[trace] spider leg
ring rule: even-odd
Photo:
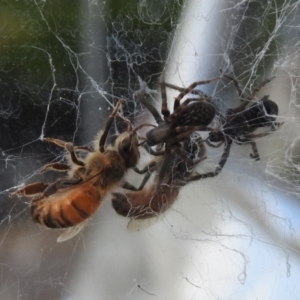
[[[274,131],[278,129],[279,128],[273,127],[272,126],[271,130],[267,131],[257,134],[249,134],[244,137],[251,139],[258,138],[266,136],[270,134]],[[282,122],[280,125],[283,124]]]
[[[234,83],[236,89],[238,93],[239,97],[241,100],[242,101],[245,101],[243,100],[242,100],[243,96],[242,98],[243,94],[242,91],[239,85],[239,83],[235,78],[230,76],[226,74],[223,75],[223,76]],[[220,70],[221,72],[223,71],[221,70]]]
[[[260,157],[258,151],[257,146],[255,141],[251,141],[250,144],[251,144],[253,153],[250,153],[250,157],[253,159],[258,160],[256,161],[260,160]]]
[[[177,90],[181,92],[182,92],[186,89],[185,88],[179,87],[175,85],[168,83],[165,82],[165,86],[172,89]],[[193,90],[189,93],[197,95],[202,98],[206,98],[208,97],[205,93],[200,90],[196,89],[198,90]]]
[[[205,139],[205,143],[209,146],[213,148],[217,148],[221,146],[225,141],[226,140],[223,140],[220,142],[216,144],[212,144],[209,140]]]
[[[12,193],[8,196],[11,198],[17,196],[24,196],[29,197],[34,196],[34,195],[43,193],[49,185],[41,182],[37,182],[35,183],[29,184],[13,193]]]
[[[123,100],[119,100],[116,105],[113,111],[109,116],[106,121],[103,133],[102,134],[99,143],[99,148],[100,152],[104,152],[104,147],[107,136],[113,122],[123,102]]]
[[[230,139],[226,139],[226,144],[221,158],[216,169],[212,172],[208,172],[203,174],[200,174],[196,172],[196,174],[194,173],[190,176],[184,179],[188,182],[207,178],[216,176],[221,172],[223,168],[226,163],[230,153],[230,149],[232,145],[232,140]]]
[[[60,147],[63,148],[69,152],[71,156],[72,162],[77,165],[84,166],[84,163],[80,160],[77,157],[75,153],[73,143],[69,142],[65,142],[65,141],[53,138],[44,138],[44,141],[50,142],[55,144]]]
[[[251,101],[260,90],[263,87],[268,83],[275,78],[275,76],[265,80],[258,85],[254,90],[251,95],[244,100],[241,100],[242,102],[240,106],[235,110],[240,111],[241,111],[245,109],[249,102],[250,101]]]
[[[197,81],[193,83],[188,87],[181,92],[175,99],[174,104],[174,111],[180,105],[180,101],[184,96],[192,91],[197,85],[201,85],[210,83],[214,81],[216,81],[220,79],[219,77],[208,80],[198,81]]]
[[[197,164],[201,161],[206,159],[208,157],[204,156],[206,157],[197,158],[199,159],[194,159],[194,160],[188,157],[187,156],[184,152],[184,151],[180,150],[182,149],[178,147],[173,147],[172,150],[173,151],[184,161],[189,165],[191,166],[195,166]]]
[[[151,175],[151,174],[149,171],[144,177],[142,182],[138,188],[137,188],[131,184],[127,182],[125,182],[122,186],[122,188],[133,191],[140,191],[142,190],[149,179]]]
[[[167,102],[166,87],[164,80],[164,71],[161,76],[160,85],[161,92],[162,102],[161,112],[165,119],[170,116],[170,112],[168,108]]]
[[[137,101],[141,103],[153,116],[157,123],[158,124],[162,123],[163,121],[162,117],[154,106],[153,104],[148,101],[147,100],[145,96],[146,90],[145,92],[145,87],[137,91],[136,91],[134,95]],[[146,84],[145,85],[146,87]]]
[[[254,90],[251,95],[246,99],[249,100],[249,101],[253,99],[259,90],[272,80],[276,77],[274,76],[270,78],[265,80],[258,85]]]
[[[152,173],[156,168],[157,162],[154,160],[152,161],[146,166],[142,169],[141,170],[136,167],[132,168],[136,173],[141,174],[146,174],[144,173],[148,172]]]
[[[170,164],[172,157],[171,149],[170,145],[167,144],[165,148],[165,154],[160,169],[158,173],[157,180],[156,184],[155,193],[159,192],[161,185],[168,170],[169,170]]]
[[[154,170],[156,170],[157,166],[157,162],[153,160],[145,167],[141,170],[140,171],[137,167],[133,168],[134,171],[139,174],[143,174],[147,173],[144,177],[142,182],[138,188],[135,187],[131,184],[127,182],[126,182],[121,186],[125,189],[136,191],[138,191],[142,190],[149,179]]]

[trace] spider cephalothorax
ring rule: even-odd
[[[220,78],[215,78],[210,80],[200,81],[195,82],[187,88],[179,88],[175,86],[167,84],[164,81],[160,82],[162,101],[161,114],[163,115],[163,119],[158,111],[154,108],[152,104],[147,101],[145,95],[145,88],[140,90],[136,94],[136,99],[144,105],[152,114],[157,122],[158,126],[155,126],[151,124],[143,124],[138,128],[145,126],[152,126],[153,128],[147,132],[145,141],[149,146],[164,145],[165,147],[165,154],[163,162],[160,169],[157,184],[159,186],[163,179],[168,165],[171,158],[170,154],[172,150],[185,161],[192,165],[195,163],[185,155],[180,148],[180,143],[189,139],[191,134],[195,131],[210,131],[214,129],[207,127],[215,117],[216,111],[215,106],[209,102],[210,98],[205,96],[201,98],[188,98],[182,103],[180,103],[183,97],[192,91],[197,85],[206,84],[217,80]],[[174,88],[180,89],[180,94],[175,98],[174,105],[174,112],[171,114],[167,106],[166,90],[166,86]],[[151,154],[155,154],[155,152],[151,150]]]

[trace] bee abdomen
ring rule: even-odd
[[[49,228],[64,228],[71,227],[77,225],[81,223],[92,215],[96,212],[101,202],[102,198],[98,190],[94,187],[89,187],[89,189],[74,190],[66,196],[61,199],[53,194],[53,197],[46,198],[33,204],[31,208],[31,212],[34,222],[44,225]]]

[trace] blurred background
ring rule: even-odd
[[[242,1],[204,0],[52,1],[0,1],[0,177],[0,299],[18,299],[140,299],[299,299],[300,249],[300,219],[299,180],[300,176],[299,101],[299,36],[299,1]],[[249,156],[251,149],[249,145],[233,145],[228,161],[220,175],[188,185],[182,189],[175,205],[158,221],[136,230],[128,228],[128,219],[118,216],[112,208],[109,194],[97,213],[79,235],[63,243],[56,241],[62,231],[46,229],[32,222],[28,198],[8,198],[9,194],[22,185],[37,181],[51,182],[60,177],[52,172],[39,174],[38,170],[47,163],[61,160],[65,154],[62,150],[42,141],[43,137],[53,137],[73,142],[77,145],[91,145],[118,99],[124,98],[123,114],[136,125],[148,118],[147,112],[134,100],[133,93],[139,89],[141,80],[146,82],[151,96],[159,108],[161,99],[157,83],[164,68],[166,81],[185,87],[195,81],[219,77],[220,69],[238,79],[244,92],[248,95],[264,79],[277,76],[257,94],[257,98],[268,94],[279,106],[278,122],[285,122],[279,130],[257,141],[261,162],[253,161]],[[237,106],[239,102],[235,87],[226,80],[220,81],[200,88],[212,97],[221,110]],[[199,172],[214,169],[224,151],[222,147],[218,149],[207,149],[208,159],[199,166]],[[112,139],[125,128],[116,123],[111,134]],[[176,91],[168,91],[169,108],[172,108]],[[149,157],[142,156],[141,166],[149,162]]]

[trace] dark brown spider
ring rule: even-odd
[[[216,148],[222,146],[220,145],[225,144],[223,153],[217,167],[214,172],[210,172],[203,174],[199,174],[193,177],[194,180],[197,180],[218,175],[223,168],[229,156],[232,143],[235,142],[239,145],[249,143],[252,147],[253,153],[250,154],[250,157],[256,160],[260,159],[255,141],[252,139],[256,138],[266,136],[278,128],[283,123],[276,123],[275,121],[278,114],[278,107],[276,103],[269,99],[268,95],[263,96],[260,100],[257,101],[247,108],[247,106],[254,97],[257,92],[265,85],[271,81],[274,77],[264,81],[257,87],[255,89],[251,95],[245,99],[243,98],[243,94],[236,79],[227,75],[223,76],[234,83],[238,93],[241,103],[238,107],[227,110],[225,116],[220,115],[222,123],[221,130],[219,131],[214,131],[210,132],[206,142],[210,146]],[[270,130],[259,134],[253,134],[254,131],[261,127],[270,127]]]
[[[196,174],[192,173],[199,161],[205,159],[205,148],[201,136],[194,141],[186,140],[183,144],[182,150],[195,162],[192,166],[188,165],[179,157],[174,153],[170,153],[171,159],[166,167],[166,173],[161,184],[157,190],[157,184],[158,176],[156,175],[152,184],[144,189],[144,187],[152,172],[160,170],[163,159],[162,156],[150,162],[150,164],[140,171],[140,174],[146,173],[143,181],[138,191],[131,191],[124,193],[112,193],[113,197],[112,204],[116,212],[120,215],[135,219],[145,219],[155,217],[163,213],[174,203],[177,198],[181,188],[191,181],[189,178]]]
[[[193,83],[187,88],[183,89],[175,99],[174,104],[174,110],[171,115],[167,106],[166,87],[164,80],[160,82],[162,101],[161,113],[163,118],[161,116],[151,103],[148,102],[145,97],[145,88],[141,88],[135,95],[137,100],[143,104],[153,115],[158,125],[157,127],[151,124],[143,124],[137,128],[148,126],[156,127],[147,132],[145,141],[149,147],[164,144],[165,148],[163,161],[159,173],[157,183],[158,188],[162,182],[171,159],[171,152],[173,151],[185,161],[192,165],[195,163],[184,154],[180,148],[180,142],[187,140],[194,131],[212,131],[212,128],[207,127],[215,117],[216,111],[215,107],[209,102],[209,98],[189,98],[180,104],[180,102],[184,96],[191,92],[198,85],[207,84],[214,81],[219,80],[219,78],[214,78],[210,80],[198,81]],[[154,151],[150,149],[150,153],[155,155]]]

